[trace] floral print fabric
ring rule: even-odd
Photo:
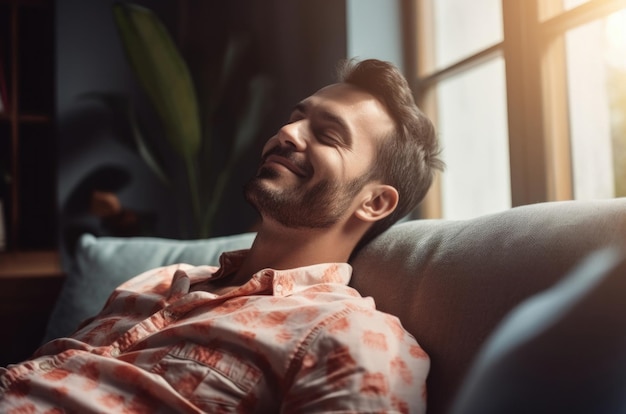
[[[145,272],[116,289],[99,315],[83,324],[70,338],[56,339],[41,347],[30,360],[0,370],[0,413],[108,412],[133,413],[241,413],[374,412],[425,413],[425,382],[429,367],[429,358],[409,333],[404,330],[396,317],[377,311],[372,298],[364,298],[348,285],[352,268],[347,264],[321,264],[289,270],[265,269],[255,274],[246,284],[220,295],[206,291],[207,283],[227,277],[238,269],[247,251],[222,254],[219,268],[208,266],[172,265]]]

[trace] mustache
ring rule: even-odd
[[[299,157],[294,149],[278,145],[271,148],[265,153],[262,156],[262,163],[265,162],[268,157],[272,155],[278,156],[286,159],[290,162],[295,166],[305,172],[307,177],[313,174],[313,167],[303,157]]]

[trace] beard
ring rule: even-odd
[[[272,169],[261,167],[257,176],[250,180],[244,188],[244,194],[246,199],[262,216],[266,216],[289,228],[298,228],[321,229],[330,227],[338,222],[348,209],[356,196],[369,180],[371,174],[366,174],[346,183],[338,183],[327,180],[323,180],[309,188],[305,187],[306,181],[304,177],[301,185],[278,189],[269,187],[265,182],[277,178],[279,173]]]

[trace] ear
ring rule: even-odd
[[[360,205],[357,208],[355,212],[356,217],[367,222],[374,222],[385,218],[395,210],[397,206],[399,197],[398,192],[393,186],[381,184],[376,184],[372,183]]]

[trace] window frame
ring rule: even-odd
[[[405,44],[406,66],[418,104],[437,125],[436,86],[441,82],[468,71],[498,56],[503,57],[505,64],[511,186],[511,203],[512,207],[540,202],[573,199],[573,187],[567,95],[564,37],[567,31],[626,8],[626,0],[591,0],[568,10],[563,9],[561,0],[502,0],[503,40],[445,67],[434,69],[434,47],[432,5],[435,0],[410,0],[405,3],[405,39],[412,39]],[[441,182],[439,174],[416,215],[423,218],[438,218],[442,217]]]

